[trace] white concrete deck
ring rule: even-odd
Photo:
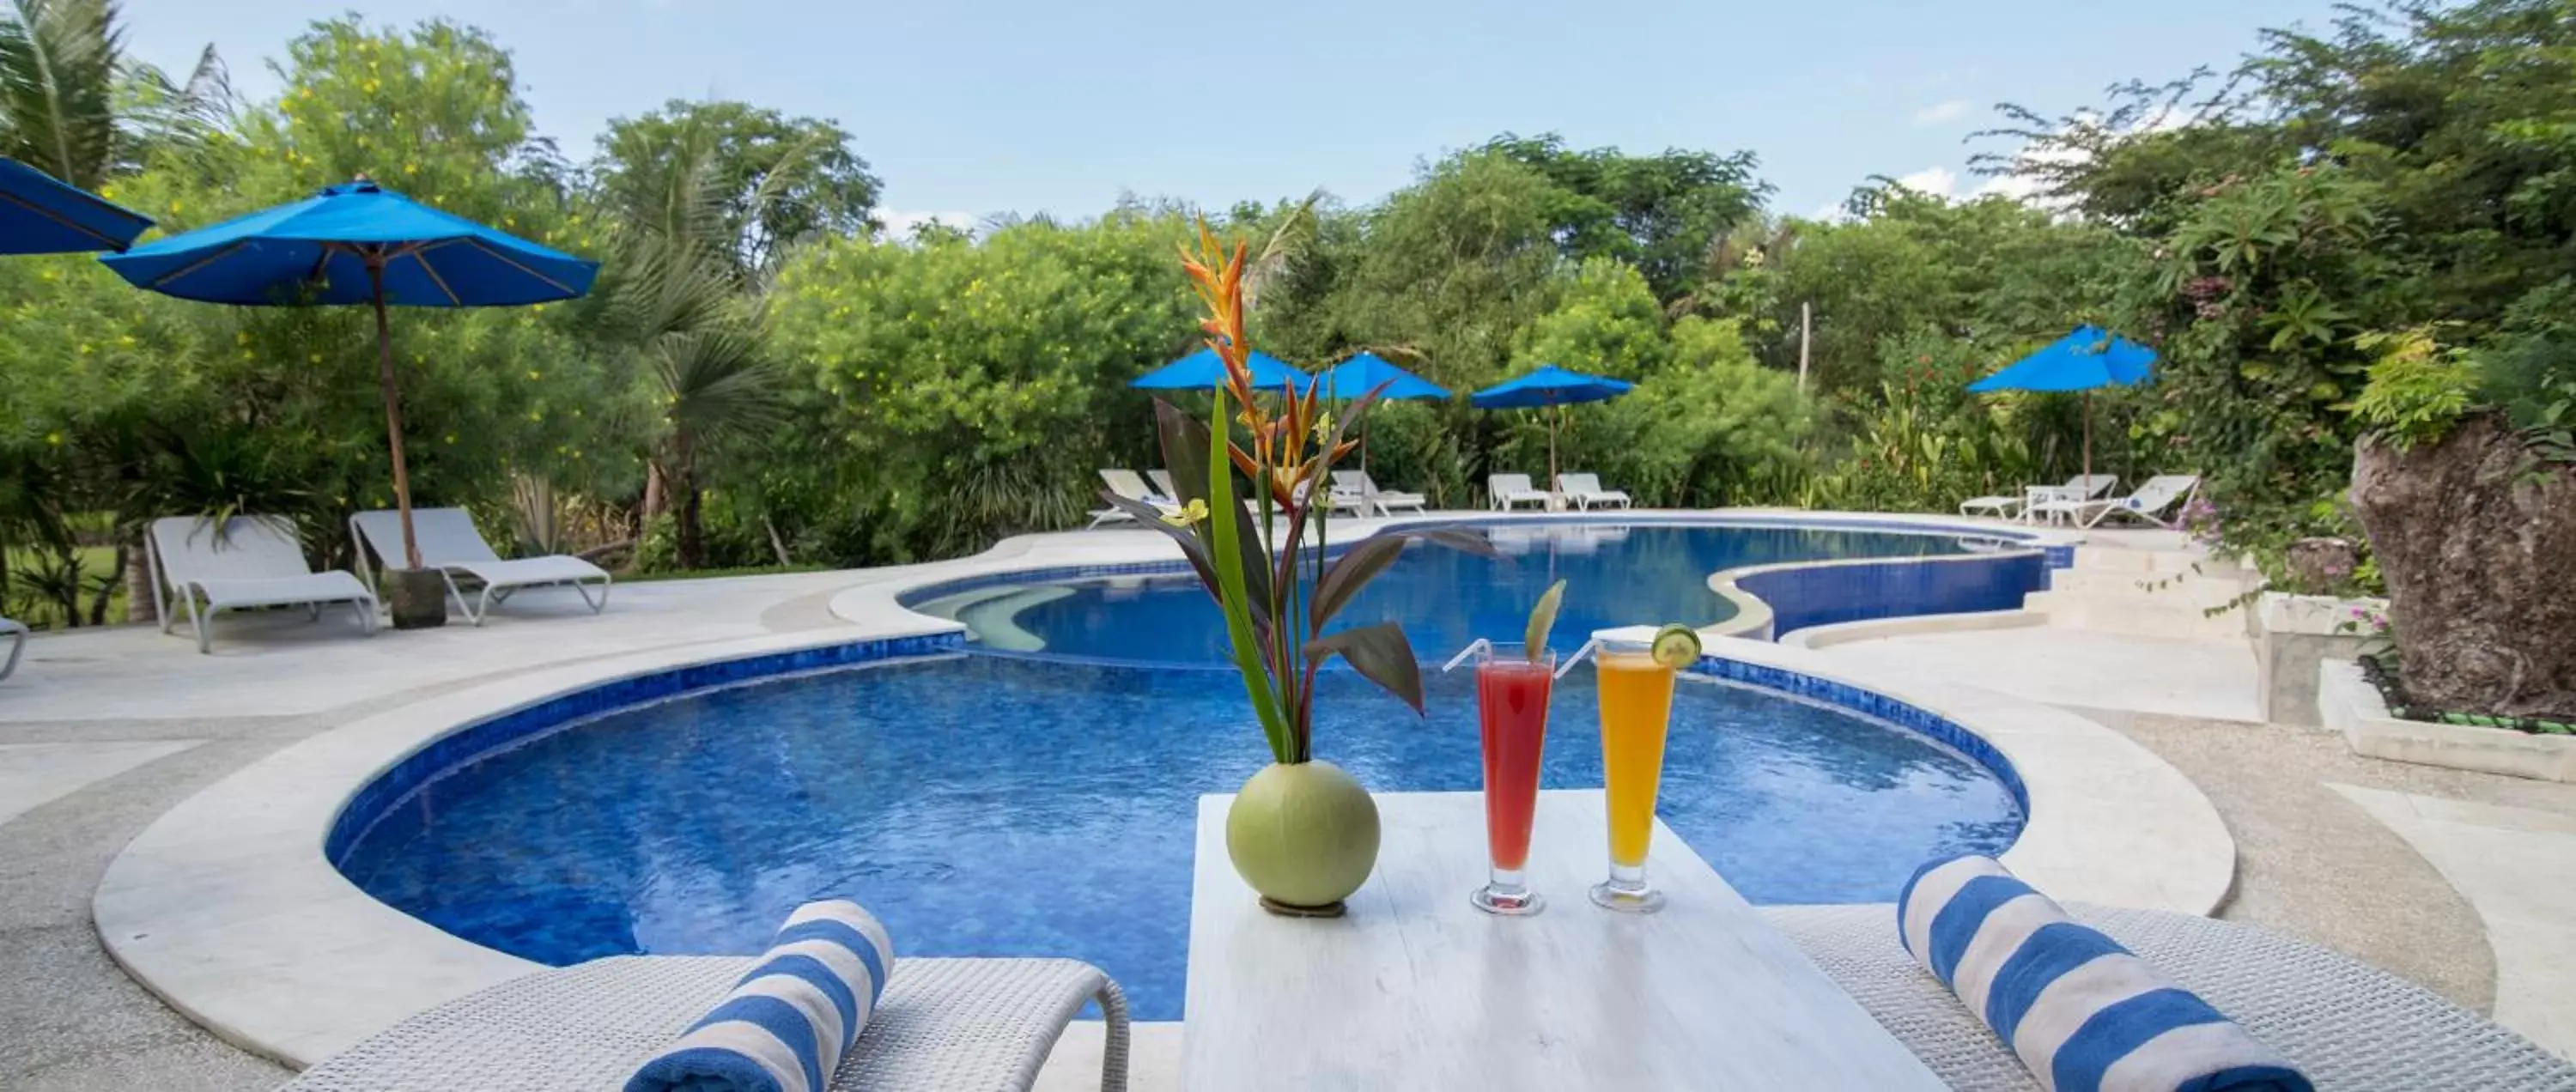
[[[1834,658],[1859,668],[1948,679],[2042,703],[2087,708],[2114,709],[2226,721],[2259,722],[2257,666],[2249,643],[2132,635],[2043,625],[2027,627],[1894,636],[1835,644],[1829,651]]]
[[[2329,787],[2351,800],[2413,845],[2468,899],[2486,925],[2498,968],[2493,1018],[2561,1056],[2576,1061],[2576,1057],[2576,926],[2570,926],[2566,902],[2576,887],[2576,816],[2334,783]]]

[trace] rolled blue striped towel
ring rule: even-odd
[[[2010,1047],[2045,1087],[2061,1092],[2310,1092],[2311,1083],[2286,1060],[2194,994],[2180,988],[2104,934],[2072,920],[2058,905],[2019,880],[1993,858],[1971,855],[1926,863],[1908,882],[1899,896],[1898,917],[1902,945]]]
[[[823,1092],[844,1055],[859,1036],[883,990],[895,958],[889,934],[875,918],[853,901],[833,900],[809,903],[792,912],[759,962],[716,1007],[661,1053],[645,1063],[625,1085],[625,1092]]]

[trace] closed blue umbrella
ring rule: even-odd
[[[1970,384],[1967,390],[1980,393],[2008,390],[2047,392],[2085,391],[2083,473],[2091,477],[2092,430],[2090,391],[2104,386],[2131,385],[2151,380],[2156,355],[2153,350],[2092,325],[2082,325],[2064,337],[1989,376]]]
[[[0,157],[0,254],[35,254],[122,250],[153,221],[64,182],[12,158]]]
[[[1634,384],[1618,379],[1570,371],[1553,364],[1545,364],[1531,373],[1474,393],[1470,404],[1480,409],[1542,408],[1608,400],[1632,391]],[[1553,493],[1557,470],[1557,436],[1559,415],[1551,415],[1549,483]]]
[[[374,308],[379,339],[379,371],[407,568],[422,567],[412,524],[399,395],[386,312],[387,306],[462,307],[522,305],[576,297],[589,290],[598,265],[418,203],[362,178],[325,189],[313,197],[151,243],[101,260],[132,284],[185,299],[250,306],[366,303]]]
[[[1212,349],[1203,347],[1198,350],[1131,381],[1130,387],[1145,389],[1214,389],[1225,386],[1227,374],[1223,359]],[[1247,361],[1254,390],[1280,391],[1292,384],[1302,391],[1311,381],[1305,373],[1269,354],[1254,350]]]

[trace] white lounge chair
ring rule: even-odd
[[[2151,478],[2126,497],[2094,499],[2046,500],[2031,504],[2030,512],[2053,519],[2062,516],[2087,528],[2095,527],[2112,515],[2125,515],[2161,528],[2172,529],[2180,526],[2179,514],[2169,521],[2161,513],[2196,493],[2199,483],[2197,475],[2166,475]]]
[[[564,555],[503,560],[481,536],[467,511],[456,508],[414,509],[414,534],[423,566],[440,571],[452,600],[473,625],[481,626],[492,607],[502,604],[514,592],[528,587],[570,586],[596,614],[604,610],[612,580],[611,574],[588,561]],[[372,586],[375,577],[365,562],[370,550],[390,568],[398,566],[405,558],[399,512],[391,510],[370,510],[351,516],[352,535],[359,543],[358,558],[361,574]],[[482,584],[478,600],[469,604],[456,580],[460,573]],[[598,593],[595,599],[588,585],[597,584]]]
[[[2047,500],[2084,500],[2100,495],[2116,485],[2117,478],[2113,475],[2076,475],[2060,486],[2033,485],[2025,487],[2019,496],[1993,495],[1971,498],[1960,502],[1959,511],[1963,516],[1984,512],[2000,518],[2012,518],[2018,513],[2026,522],[2029,517],[2029,506]]]
[[[1420,512],[1425,510],[1427,499],[1422,494],[1382,490],[1365,471],[1334,471],[1332,475],[1336,491],[1357,496],[1362,501],[1363,511],[1373,506],[1381,515],[1391,515],[1398,509]]]
[[[29,633],[28,627],[14,620],[0,617],[0,635],[10,639],[11,645],[5,661],[0,661],[0,679],[4,679],[13,673],[18,663]]]
[[[1099,471],[1099,476],[1112,492],[1119,496],[1145,503],[1165,512],[1176,511],[1178,506],[1169,496],[1157,493],[1133,470],[1104,468]],[[1098,510],[1091,511],[1092,521],[1088,529],[1097,528],[1109,523],[1133,520],[1133,516],[1121,508],[1111,506]]]
[[[1595,473],[1562,473],[1557,476],[1558,487],[1577,508],[1587,510],[1597,505],[1624,508],[1631,507],[1631,499],[1624,491],[1603,489]]]
[[[1154,469],[1146,472],[1152,484],[1153,490],[1163,497],[1177,502],[1181,494],[1177,489],[1169,471],[1164,469]]]
[[[373,635],[379,603],[371,590],[348,571],[311,571],[289,523],[279,517],[235,516],[219,528],[205,517],[166,517],[152,522],[146,545],[156,609],[166,634],[176,620],[163,594],[165,587],[181,600],[202,653],[210,653],[210,628],[214,615],[228,610],[303,605],[317,621],[324,605],[346,602],[355,607],[363,632]]]
[[[1488,477],[1489,505],[1496,510],[1510,510],[1525,502],[1535,503],[1544,510],[1550,502],[1551,494],[1536,489],[1530,476],[1523,474],[1493,474]]]

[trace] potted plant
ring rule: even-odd
[[[1364,393],[1337,422],[1326,410],[1319,390],[1255,391],[1251,382],[1243,297],[1244,243],[1228,252],[1202,222],[1195,255],[1184,249],[1184,265],[1207,309],[1206,344],[1223,359],[1228,374],[1205,423],[1158,399],[1156,428],[1181,509],[1172,513],[1104,490],[1104,499],[1174,539],[1224,616],[1232,657],[1274,761],[1244,784],[1227,817],[1227,846],[1233,865],[1274,913],[1333,916],[1373,870],[1379,836],[1377,811],[1367,792],[1346,772],[1314,757],[1312,731],[1317,671],[1335,656],[1421,713],[1423,688],[1415,655],[1399,625],[1380,623],[1327,632],[1327,625],[1415,539],[1491,554],[1482,539],[1456,530],[1422,529],[1381,531],[1330,557],[1325,547],[1330,471],[1356,444],[1345,438],[1375,403],[1379,390]]]

